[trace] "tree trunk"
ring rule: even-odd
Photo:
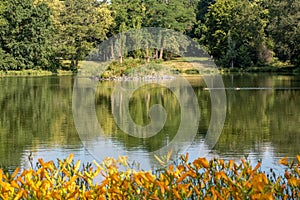
[[[149,63],[150,61],[149,53],[148,42],[146,45],[146,62]]]
[[[106,53],[103,53],[103,61],[107,61],[107,57]]]
[[[149,115],[150,105],[150,97],[151,99],[150,93],[147,93],[146,102],[146,114]]]
[[[78,68],[79,63],[79,59],[77,58],[76,57],[75,63],[75,67]]]
[[[160,52],[159,59],[163,59],[163,47],[161,47]]]
[[[72,56],[70,67],[72,71],[77,71],[78,61],[78,60],[76,57],[75,60]]]
[[[71,70],[74,70],[76,67],[76,62],[74,58],[72,56],[71,63]]]
[[[121,54],[119,57],[119,63],[122,64],[123,60],[123,58]]]
[[[71,59],[71,65],[70,63],[71,68],[74,68],[75,66],[74,58]]]
[[[155,52],[155,59],[158,59],[158,49],[156,47]]]
[[[235,68],[234,67],[234,62],[235,61],[231,60],[231,69]]]
[[[163,59],[163,55],[164,45],[164,37],[162,37],[161,42],[160,54],[159,59]]]
[[[111,56],[110,59],[112,60],[116,59],[114,57],[114,48],[113,44],[114,46],[113,41],[111,41],[111,53],[110,51]]]
[[[122,37],[119,41],[119,52],[118,50],[119,58],[118,56],[119,60],[119,62],[121,65],[123,61],[122,48],[122,44],[123,46],[122,41]]]

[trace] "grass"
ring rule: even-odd
[[[10,71],[0,71],[0,76],[39,76],[52,75],[52,72],[48,71],[40,70],[36,70],[30,69],[30,70]]]
[[[179,72],[183,75],[191,75],[202,74],[200,75],[207,74],[213,74],[218,73],[217,68],[209,59],[210,58],[202,57],[188,57],[184,58],[178,58],[173,60],[167,61],[164,62],[164,64],[170,67],[174,70]]]
[[[107,69],[101,69],[101,74],[98,75],[103,78],[121,77],[125,76],[130,77],[137,76],[135,77],[148,76],[158,76],[182,74],[182,75],[201,74],[212,74],[217,73],[217,69],[211,64],[207,58],[178,58],[171,60],[167,61],[157,60],[153,60],[149,63],[146,63],[145,60],[139,59],[125,59],[121,65],[118,61],[112,61],[109,65],[104,67]],[[89,69],[95,69],[95,64],[84,61],[81,65],[84,72],[92,70]]]
[[[209,60],[209,58],[189,57],[185,58],[174,58],[174,59],[165,61],[161,60],[153,60],[149,63],[147,63],[142,59],[125,59],[121,65],[118,61],[106,62],[108,63],[88,61],[81,61],[79,64],[79,70],[82,75],[89,75],[93,76],[97,75],[104,79],[128,76],[170,75],[180,74],[184,76],[195,75],[206,75],[219,73],[223,74],[238,73],[267,73],[290,74],[300,74],[300,67],[293,66],[288,63],[283,63],[278,61],[265,66],[242,68],[217,68],[214,63]],[[63,61],[64,67],[55,73],[49,71],[29,69],[31,70],[9,71],[0,71],[0,77],[9,76],[47,76],[56,74],[57,75],[71,75],[74,73],[67,65],[70,61]]]
[[[234,69],[228,68],[222,68],[220,69],[220,73],[224,74],[237,73],[265,73],[284,74],[298,74],[300,73],[300,69],[299,67],[289,66],[282,67],[268,66],[260,66],[258,67],[239,68],[232,68]]]
[[[55,73],[51,72],[52,71],[40,70],[29,69],[27,70],[14,70],[4,71],[0,71],[0,77],[15,77],[32,76],[43,76],[60,75],[70,75],[74,74],[70,71],[63,70],[59,70]]]
[[[277,59],[274,59],[274,61],[268,65],[257,66],[253,66],[245,68],[220,68],[220,72],[223,74],[238,73],[266,73],[285,74],[299,74],[300,72],[300,67],[295,66],[293,65],[288,62],[282,62]]]

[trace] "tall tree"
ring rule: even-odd
[[[203,23],[205,22],[205,17],[208,11],[209,6],[210,6],[215,3],[215,0],[199,0],[198,3],[196,13],[196,17],[197,21],[199,21]]]
[[[6,21],[3,15],[6,9],[6,7],[3,0],[2,2],[1,0],[0,5],[0,23],[1,31],[3,27],[6,23]]]
[[[196,1],[192,0],[185,2],[178,0],[138,0],[134,1],[126,0],[112,0],[110,7],[114,17],[115,23],[109,33],[112,35],[133,29],[136,30],[136,34],[131,35],[134,38],[122,38],[126,41],[131,41],[135,43],[135,49],[143,49],[142,51],[138,50],[129,53],[129,55],[138,58],[144,57],[148,62],[151,55],[154,50],[149,48],[149,44],[152,41],[146,41],[141,38],[138,33],[141,27],[157,27],[171,29],[178,31],[182,33],[186,33],[192,29],[195,18],[195,12],[194,12]],[[166,33],[160,32],[158,35],[156,43],[161,44],[161,48],[155,50],[155,58],[163,58],[164,54],[164,49],[175,45],[179,46],[180,41],[177,41],[174,36],[174,43],[170,44],[165,42]],[[125,49],[120,47],[120,45],[111,45],[111,52],[118,52],[122,49],[123,53],[116,53],[120,57],[124,53]],[[118,40],[119,44],[122,41]],[[116,56],[112,56],[113,59]]]
[[[195,5],[193,1],[186,2],[178,0],[153,0],[148,2],[146,5],[147,11],[147,25],[153,27],[158,27],[170,29],[177,31],[181,33],[187,33],[191,31],[193,27],[195,20],[195,14],[193,5]],[[164,54],[164,49],[168,47],[173,48],[170,46],[180,46],[180,41],[176,41],[174,37],[174,43],[166,43],[165,38],[166,36],[164,32],[160,32],[162,33],[158,33],[161,37],[159,42],[161,47],[159,50],[160,51],[159,58],[162,59]],[[156,49],[156,55],[158,50]]]
[[[193,28],[191,35],[191,37],[196,38],[201,44],[202,42],[205,30],[205,25],[204,27],[206,16],[209,6],[216,2],[214,1],[216,0],[199,0],[197,4],[197,6],[195,10],[196,16],[196,21]]]
[[[148,18],[149,18],[149,25],[154,27],[158,27],[170,29],[184,33],[188,30],[191,29],[193,24],[195,20],[195,15],[193,7],[188,7],[185,3],[184,1],[176,0],[154,0],[152,4],[146,9],[148,9],[150,14]]]
[[[59,2],[54,2],[52,6],[59,5],[60,10],[55,12],[53,16],[55,18],[55,22],[57,34],[55,38],[56,42],[55,49],[56,47],[56,54],[64,59],[71,60],[71,65],[72,69],[77,70],[79,61],[85,58],[91,49],[95,47],[96,43],[106,38],[106,35],[109,29],[113,22],[113,19],[109,10],[106,3],[102,3],[96,0],[83,0],[79,1],[75,0],[66,0]]]
[[[11,59],[11,56],[6,53],[3,49],[3,42],[5,31],[7,28],[7,22],[4,16],[5,11],[6,9],[6,7],[3,0],[2,2],[1,0],[0,5],[0,70],[4,70],[8,68],[9,68],[9,64],[10,62],[8,58],[9,56]]]
[[[300,65],[300,0],[279,1],[281,0],[268,0],[265,5],[269,11],[269,16],[270,22],[268,26],[268,34],[273,38],[274,42],[274,50],[276,54],[280,60],[286,61],[290,60],[293,64]]]
[[[114,34],[118,33],[122,31],[134,28],[140,23],[144,23],[143,22],[145,18],[145,8],[143,0],[137,0],[133,1],[129,0],[111,0],[110,9],[114,18],[114,26],[112,26],[112,28],[111,33]],[[125,29],[123,30],[120,29]]]
[[[145,8],[143,0],[138,0],[134,1],[128,0],[111,0],[110,8],[113,14],[114,20],[114,26],[112,26],[110,31],[110,35],[120,34],[120,38],[116,41],[118,44],[111,44],[112,52],[112,60],[115,57],[113,52],[115,52],[119,58],[120,63],[124,55],[123,55],[126,51],[126,47],[123,45],[127,42],[132,41],[135,46],[136,51],[129,52],[129,56],[133,56],[135,58],[140,58],[144,56],[144,52],[140,50],[142,47],[142,38],[139,38],[138,33],[141,28],[145,25]],[[122,33],[135,28],[136,32],[137,33],[132,35],[132,38],[128,38]]]
[[[259,1],[237,0],[218,0],[208,8],[209,10],[206,16],[205,29],[205,36],[204,43],[208,48],[209,52],[214,56],[218,63],[224,66],[232,66],[232,61],[236,66],[243,67],[247,67],[253,64],[265,63],[270,58],[266,58],[261,54],[268,54],[269,50],[267,39],[265,33],[265,29],[267,22],[267,11],[260,5]],[[236,55],[233,61],[233,53]]]
[[[6,8],[2,14],[2,19],[5,18],[5,27],[1,29],[1,41],[2,55],[4,55],[9,62],[2,62],[2,69],[14,69],[21,70],[19,69],[40,68],[47,69],[51,64],[52,58],[51,51],[51,44],[49,39],[52,31],[52,23],[50,17],[50,9],[46,4],[42,3],[34,4],[33,0],[5,0],[4,4]]]

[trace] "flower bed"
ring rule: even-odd
[[[119,159],[106,158],[101,164],[96,163],[92,164],[81,165],[79,161],[75,163],[71,154],[66,160],[58,160],[57,165],[53,161],[45,162],[40,158],[35,169],[21,171],[17,168],[13,173],[5,172],[0,168],[0,198],[3,199],[295,199],[300,198],[300,156],[297,156],[296,162],[287,162],[285,157],[279,163],[286,166],[286,172],[280,176],[271,171],[267,173],[260,172],[260,163],[253,167],[243,158],[239,164],[232,161],[225,161],[221,159],[213,159],[209,161],[205,158],[199,158],[190,163],[188,163],[188,153],[172,164],[166,164],[159,158],[156,159],[165,167],[155,171],[147,171],[135,170],[134,167],[129,165],[126,157],[119,157]],[[96,184],[94,180],[96,176],[102,176],[102,181]]]

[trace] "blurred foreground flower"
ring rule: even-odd
[[[300,156],[297,156],[295,161],[289,162],[285,157],[278,162],[286,167],[285,174],[277,175],[271,168],[269,173],[264,173],[260,171],[260,162],[253,168],[247,160],[242,159],[240,163],[236,163],[232,160],[226,161],[219,159],[208,160],[205,158],[199,158],[190,163],[188,160],[188,154],[180,156],[180,159],[171,163],[170,159],[171,151],[163,158],[155,157],[161,163],[162,168],[153,172],[148,171],[136,170],[128,163],[127,157],[119,157],[118,159],[108,158],[101,163],[94,162],[81,165],[80,161],[74,162],[72,153],[67,159],[59,160],[56,165],[53,161],[45,162],[40,158],[35,168],[22,171],[18,168],[13,173],[5,172],[0,168],[0,198],[3,199],[200,199],[300,199]],[[102,177],[100,183],[95,183],[95,178],[98,176]]]

